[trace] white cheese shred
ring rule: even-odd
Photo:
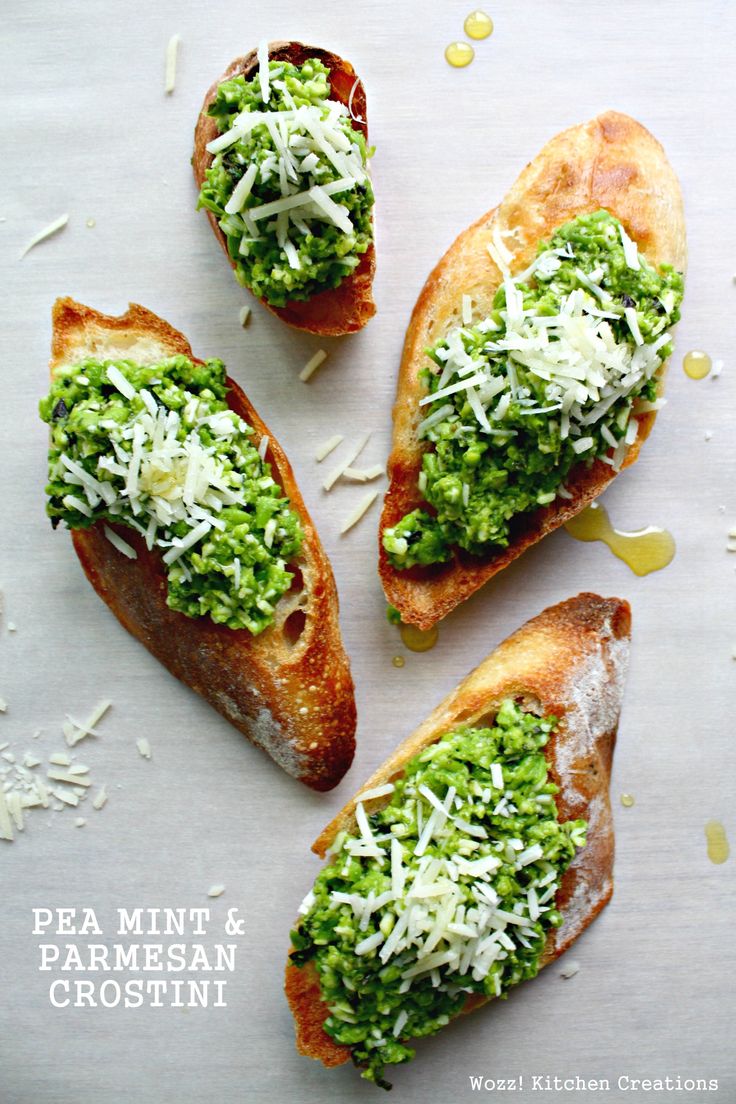
[[[167,43],[165,61],[165,94],[169,95],[174,91],[176,80],[176,72],[178,51],[180,43],[180,38],[179,34],[173,34]]]
[[[378,497],[378,491],[374,491],[368,493],[342,523],[340,531],[341,535],[344,535],[360,521]]]
[[[116,533],[107,526],[104,526],[104,533],[109,542],[120,552],[129,559],[133,560],[137,560],[137,553],[135,549]]]
[[[261,95],[265,103],[269,103],[270,97],[269,50],[267,41],[261,41],[257,49],[258,73]]]
[[[320,445],[315,452],[315,458],[316,462],[321,463],[344,439],[343,434],[335,434]]]
[[[358,469],[350,467],[343,472],[343,478],[350,480],[350,481],[363,483],[372,481],[384,474],[384,469],[382,465],[378,464],[365,469]]]
[[[19,259],[23,259],[27,254],[31,250],[40,243],[54,235],[66,226],[69,220],[69,214],[65,213],[35,234],[19,254]]]
[[[361,436],[356,445],[352,448],[348,454],[328,475],[323,482],[323,490],[330,491],[332,487],[342,475],[347,468],[351,467],[354,462],[364,449],[371,435],[370,431]]]
[[[299,374],[299,379],[303,382],[307,382],[311,377],[320,365],[324,362],[327,357],[327,352],[321,348],[309,359]]]

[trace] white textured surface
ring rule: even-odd
[[[580,973],[565,983],[554,966],[510,998],[448,1029],[393,1077],[397,1099],[433,1104],[472,1096],[467,1075],[525,1078],[514,1104],[588,1097],[531,1091],[531,1076],[706,1076],[722,1080],[719,1094],[595,1094],[595,1100],[734,1100],[732,895],[734,860],[718,868],[706,861],[704,823],[721,818],[733,841],[735,561],[725,551],[727,529],[736,521],[733,452],[736,225],[732,217],[735,8],[728,2],[581,4],[500,0],[487,7],[497,26],[466,71],[452,71],[441,55],[473,4],[282,2],[259,5],[162,1],[158,4],[32,0],[4,13],[0,66],[5,87],[0,248],[4,366],[0,572],[13,634],[0,630],[0,693],[8,702],[0,739],[45,755],[61,750],[63,713],[85,716],[103,694],[115,703],[81,756],[111,796],[79,832],[71,809],[53,817],[32,810],[25,835],[0,850],[0,950],[4,994],[0,1014],[1,1104],[163,1104],[217,1100],[319,1102],[378,1099],[349,1067],[330,1073],[297,1056],[280,982],[289,926],[318,866],[307,846],[350,792],[496,642],[544,606],[585,588],[626,596],[634,608],[634,640],[613,783],[617,838],[616,891],[610,907],[575,947]],[[397,361],[408,314],[427,271],[459,230],[496,201],[550,135],[611,106],[638,116],[665,144],[685,191],[691,268],[665,409],[640,461],[604,495],[612,518],[622,529],[662,523],[677,536],[678,556],[667,570],[640,580],[600,544],[579,544],[559,532],[528,553],[450,618],[434,651],[391,666],[401,644],[386,622],[375,570],[375,515],[341,539],[338,525],[363,492],[351,485],[323,494],[313,452],[329,435],[374,429],[364,464],[385,460]],[[34,413],[46,381],[51,300],[64,292],[111,313],[138,299],[187,333],[198,355],[221,355],[287,449],[335,568],[361,714],[355,768],[337,792],[321,797],[299,787],[190,692],[170,677],[121,629],[84,580],[65,533],[52,533],[43,515],[45,430]],[[290,332],[257,305],[245,331],[237,318],[244,300],[195,201],[188,163],[194,121],[204,90],[229,61],[265,36],[301,38],[336,50],[351,60],[367,84],[378,196],[378,315],[360,336],[328,343]],[[237,904],[249,917],[226,1010],[52,1010],[47,1002],[29,910],[38,905],[94,906],[106,928],[116,906],[210,906],[218,919]],[[689,348],[703,348],[726,364],[719,380],[689,381],[679,366]],[[17,261],[31,235],[66,210],[70,225]],[[176,91],[163,92],[166,43],[181,34]],[[331,355],[308,386],[296,374],[321,344]],[[138,756],[135,740],[145,734],[154,750],[150,763]],[[216,902],[206,896],[215,881],[228,887]],[[637,798],[631,810],[618,804],[624,789]]]

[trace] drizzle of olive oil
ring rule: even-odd
[[[633,795],[628,793],[622,793],[620,798],[622,806],[628,808],[633,807],[635,803],[635,799]]]
[[[460,41],[449,43],[445,50],[445,58],[450,65],[457,68],[463,68],[470,64],[474,57],[474,49],[470,44]]]
[[[694,350],[687,353],[683,360],[683,370],[688,377],[695,380],[699,380],[707,377],[711,370],[712,364],[710,356],[704,352],[699,350]]]
[[[395,655],[392,660],[394,667],[399,668],[403,668],[405,664],[405,660],[403,656],[399,655]]]
[[[720,821],[711,820],[706,823],[705,828],[705,832],[707,844],[707,854],[710,861],[715,864],[723,864],[728,858],[730,853],[730,849],[725,829],[723,825]]]
[[[467,36],[474,40],[481,40],[490,36],[493,30],[493,21],[486,13],[480,10],[475,10],[466,17],[464,24],[464,30]]]
[[[642,576],[666,567],[674,557],[676,548],[674,539],[668,531],[655,526],[632,532],[619,531],[612,526],[605,509],[596,502],[565,523],[566,530],[576,539],[584,542],[600,540],[637,575]]]
[[[411,651],[416,652],[424,652],[430,650],[436,645],[440,631],[436,625],[425,631],[419,629],[413,625],[401,624],[400,629],[400,633],[402,641],[405,647]]]

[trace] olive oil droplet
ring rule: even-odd
[[[712,820],[706,823],[705,828],[705,832],[707,844],[707,852],[709,860],[715,864],[723,864],[728,858],[730,853],[730,849],[725,829],[722,823],[718,821]]]
[[[450,65],[457,68],[463,68],[470,64],[474,57],[474,48],[467,43],[460,41],[456,41],[448,45],[445,51],[445,58]]]
[[[439,630],[437,626],[425,631],[421,630],[414,626],[403,623],[400,627],[400,633],[402,641],[406,648],[414,652],[424,652],[430,650],[436,645],[439,634]]]
[[[475,40],[481,40],[490,36],[493,30],[493,21],[486,13],[480,10],[475,10],[468,15],[464,23],[464,32],[471,38]]]
[[[405,659],[400,655],[395,655],[392,660],[394,667],[399,668],[403,668],[405,664]]]
[[[639,531],[627,532],[614,529],[604,508],[594,503],[564,525],[568,533],[576,539],[584,542],[600,540],[637,575],[642,576],[665,567],[674,559],[676,547],[674,539],[668,531],[655,526],[650,526]]]
[[[620,798],[622,806],[629,808],[635,805],[635,801],[634,796],[628,793],[622,793]]]
[[[711,370],[712,364],[710,356],[704,352],[699,350],[694,350],[687,353],[683,360],[683,370],[688,377],[695,380],[699,380],[707,377]]]

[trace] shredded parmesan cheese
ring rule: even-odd
[[[348,532],[366,513],[378,496],[378,491],[374,491],[368,493],[358,504],[343,522],[340,531],[342,535]]]
[[[384,468],[380,465],[375,465],[366,469],[346,468],[342,477],[352,481],[364,483],[372,481],[384,474]]]
[[[261,41],[258,46],[257,50],[258,70],[258,75],[262,99],[268,104],[270,97],[269,51],[268,41]]]
[[[344,439],[343,434],[335,434],[320,445],[315,452],[315,460],[319,463],[323,461]]]
[[[319,366],[323,363],[327,356],[326,350],[320,349],[309,359],[299,374],[299,379],[304,382],[308,381]]]
[[[19,254],[19,259],[23,259],[29,251],[42,242],[55,234],[66,226],[69,220],[69,215],[67,212],[49,224],[33,236],[29,242]]]
[[[325,491],[329,491],[349,466],[350,468],[362,451],[370,438],[371,432],[369,431],[361,436],[357,443],[344,459],[328,474],[323,483],[323,487]]]
[[[167,43],[165,63],[165,94],[170,94],[174,91],[176,80],[176,71],[178,50],[180,42],[180,36],[177,34],[173,34]]]
[[[126,557],[133,560],[137,559],[137,551],[121,537],[109,527],[104,525],[104,533],[109,542]]]

